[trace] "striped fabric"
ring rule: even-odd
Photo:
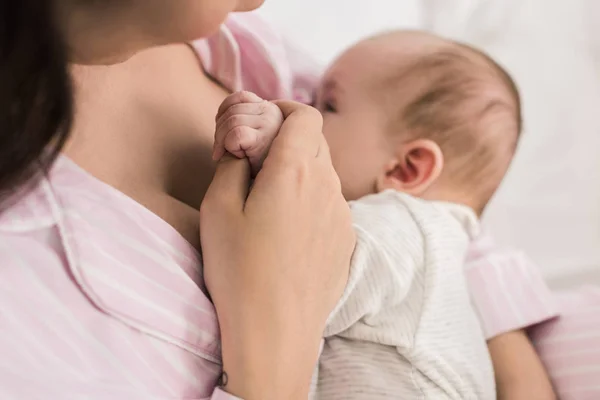
[[[173,228],[134,201],[90,176],[65,158],[60,158],[48,178],[0,217],[0,255],[2,274],[0,288],[0,399],[161,399],[170,398],[203,399],[210,398],[220,373],[219,331],[215,312],[202,287],[199,254]]]
[[[218,326],[214,310],[206,296],[202,281],[200,256],[173,228],[141,205],[86,173],[63,156],[38,187],[15,198],[10,208],[0,216],[0,399],[118,400],[123,399],[207,399],[234,400],[231,396],[214,389],[220,371]],[[600,295],[597,287],[570,294],[550,295],[533,265],[523,256],[508,249],[500,249],[487,238],[472,244],[467,277],[488,337],[550,319],[559,310],[561,317],[535,326],[531,331],[536,345],[553,378],[562,399],[600,399],[599,371],[600,361]],[[308,102],[317,81],[319,69],[283,43],[280,37],[253,14],[233,16],[213,39],[194,43],[205,69],[232,90],[245,89],[256,91],[264,98],[286,97]],[[273,72],[275,77],[262,78]]]
[[[600,316],[600,286],[589,286],[576,291],[557,293],[551,293],[545,284],[536,265],[520,252],[497,246],[487,234],[472,243],[467,263],[467,275],[473,298],[488,338],[513,330],[527,328],[535,346],[552,379],[555,389],[561,400],[600,400]]]
[[[347,287],[340,306],[333,314],[325,331],[325,342],[320,360],[316,399],[364,400],[389,399],[494,399],[496,395],[493,370],[484,335],[470,299],[464,272],[464,259],[472,237],[479,232],[479,222],[472,209],[456,204],[426,201],[390,190],[350,203],[357,239]]]
[[[214,387],[221,373],[219,332],[216,314],[203,285],[200,255],[179,233],[157,216],[120,192],[89,175],[65,157],[60,157],[47,178],[32,190],[15,197],[11,207],[0,215],[0,379],[0,399],[132,399],[205,399],[236,400]],[[205,69],[232,90],[242,88],[258,92],[266,98],[291,98],[308,101],[317,76],[286,64],[291,50],[268,26],[257,22],[256,15],[245,14],[231,17],[213,38],[192,43]],[[279,66],[268,69],[268,75],[259,76],[272,63]],[[243,70],[247,74],[245,79],[238,79]]]
[[[490,235],[484,232],[472,244],[467,257],[466,271],[470,285],[471,294],[478,310],[480,319],[487,337],[491,338],[507,332],[528,327],[554,318],[558,315],[558,311],[555,300],[549,289],[545,284],[539,269],[524,253],[510,249],[505,249],[495,244]]]
[[[549,322],[535,326],[530,329],[530,334],[539,353],[550,374],[561,400],[595,400],[600,399],[600,286],[589,286],[573,292],[563,292],[555,294],[555,299],[560,313],[560,317]]]
[[[230,17],[226,23],[226,29],[222,29],[219,35],[215,35],[207,40],[194,42],[193,45],[205,70],[223,85],[233,91],[248,90],[267,100],[290,99],[310,104],[322,70],[319,65],[297,48],[287,41],[256,13],[245,13]]]

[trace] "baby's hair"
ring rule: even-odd
[[[447,46],[420,57],[402,71],[399,82],[405,82],[409,79],[420,88],[413,100],[400,111],[399,119],[395,121],[396,130],[400,122],[404,131],[408,132],[412,139],[427,138],[436,142],[444,153],[445,167],[441,177],[457,186],[462,195],[472,199],[477,212],[481,213],[499,186],[509,166],[515,152],[522,127],[521,104],[519,92],[513,79],[498,63],[482,52],[464,44],[449,42]]]

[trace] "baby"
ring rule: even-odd
[[[353,214],[358,239],[345,294],[329,319],[314,392],[316,398],[338,399],[492,399],[496,396],[493,371],[483,334],[470,300],[463,271],[464,259],[470,240],[479,233],[478,218],[504,177],[514,154],[521,127],[519,94],[510,76],[489,57],[467,46],[422,33],[393,32],[365,40],[347,51],[329,68],[318,91],[316,105],[323,115],[325,136],[330,147],[332,159]],[[278,107],[247,92],[233,94],[223,103],[217,117],[214,158],[219,159],[226,152],[248,159],[256,175],[284,119]]]

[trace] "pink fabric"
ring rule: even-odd
[[[241,16],[231,17],[227,23],[228,30],[207,40],[194,43],[205,70],[217,80],[232,91],[249,90],[267,100],[282,99],[293,99],[307,104],[311,102],[321,71],[320,66],[307,57],[268,25],[255,13],[248,13]]]
[[[201,258],[197,251],[169,225],[138,203],[86,173],[65,157],[60,157],[48,177],[32,190],[21,195],[11,207],[0,215],[0,367],[0,398],[31,399],[238,399],[215,388],[221,369],[219,331],[215,311],[207,296],[202,277]],[[215,37],[194,43],[206,68],[231,89],[257,90],[266,98],[301,96],[304,79],[286,64],[287,46],[252,15],[238,15],[230,18]],[[246,26],[246,18],[259,28],[253,33]],[[260,74],[248,74],[248,68]]]
[[[492,338],[506,332],[526,328],[551,378],[560,400],[600,400],[600,305],[600,287],[588,287],[574,292],[551,293],[545,284],[537,267],[524,254],[497,246],[489,236],[484,235],[473,243],[467,261],[467,276],[475,304],[488,337]]]
[[[219,335],[216,315],[203,287],[200,255],[168,224],[136,202],[84,172],[63,156],[37,188],[20,197],[17,202],[0,216],[0,370],[0,398],[47,399],[147,399],[170,398],[236,400],[231,396],[214,388],[221,371]],[[265,99],[288,98],[310,102],[319,74],[318,67],[288,46],[255,15],[243,14],[230,18],[220,32],[210,39],[193,43],[206,71],[231,90],[253,90]],[[511,330],[533,325],[557,315],[555,305],[535,267],[521,254],[499,248],[487,237],[474,243],[468,262],[467,275],[479,313],[489,337]],[[600,399],[600,388],[591,377],[600,375],[600,319],[600,296],[597,289],[555,298],[562,317],[537,326],[531,333],[563,399]]]
[[[212,396],[211,400],[243,400],[235,396],[229,394],[219,389],[216,389]]]
[[[509,249],[505,249],[497,246],[489,235],[484,233],[472,243],[466,262],[466,272],[473,300],[488,339],[507,332],[525,328],[554,318],[559,314],[552,294],[544,281],[538,268],[524,253]]]
[[[560,313],[560,317],[549,322],[535,326],[530,329],[530,335],[542,360],[547,368],[557,391],[558,397],[562,400],[595,400],[600,399],[600,286],[589,286],[577,291],[556,293],[555,298]]]
[[[216,314],[201,285],[200,256],[173,228],[134,201],[90,176],[65,158],[60,158],[47,178],[0,217],[0,258],[2,265],[0,288],[0,398],[38,399],[119,399],[170,398],[203,399],[210,398],[220,374],[219,334]]]

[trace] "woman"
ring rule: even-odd
[[[306,398],[326,319],[342,292],[354,241],[349,213],[323,139],[319,114],[296,103],[281,103],[286,119],[280,136],[249,194],[249,168],[245,160],[224,159],[214,172],[209,163],[216,110],[228,92],[201,72],[196,56],[187,45],[156,46],[184,42],[214,33],[230,12],[257,8],[263,0],[8,0],[0,4],[0,191],[3,200],[0,215],[0,259],[3,265],[0,292],[0,397],[15,398],[105,399],[194,398]],[[201,243],[204,268],[199,269]],[[214,388],[220,378],[223,390]]]

